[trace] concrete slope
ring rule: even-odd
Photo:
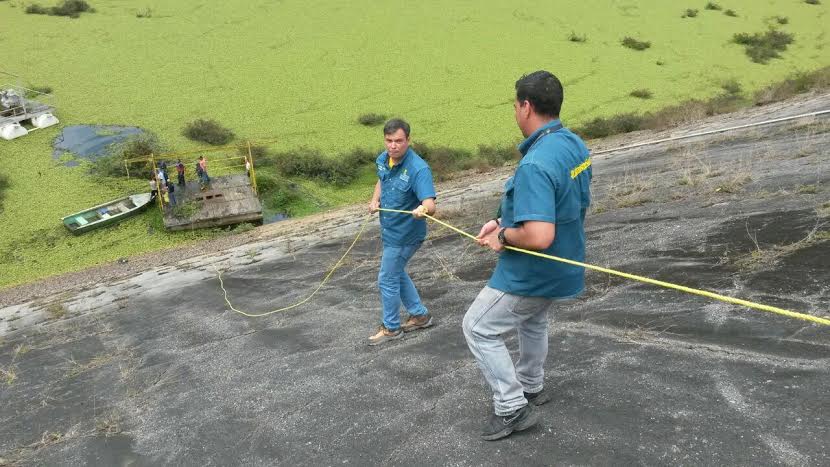
[[[480,441],[477,434],[490,408],[490,396],[463,339],[460,324],[465,310],[488,278],[496,257],[448,230],[435,226],[409,269],[439,325],[377,349],[364,344],[380,317],[376,281],[380,247],[375,219],[342,268],[310,304],[264,318],[246,318],[227,310],[214,268],[221,268],[234,306],[251,311],[265,311],[296,302],[312,290],[350,242],[363,219],[363,206],[265,228],[247,244],[121,277],[0,308],[0,461],[28,465],[342,465],[549,465],[553,464],[824,465],[829,464],[830,328],[591,272],[583,299],[553,312],[545,385],[554,398],[541,409],[541,426],[494,444]],[[615,153],[595,160],[595,208],[588,220],[588,262],[820,316],[830,317],[830,194],[826,181],[830,164],[830,119],[813,119]],[[443,218],[473,233],[493,213],[507,170],[459,180],[439,193]],[[830,107],[830,96],[816,96],[765,110],[764,119]],[[716,125],[716,118],[675,131]],[[725,124],[757,116],[743,116],[720,117]]]

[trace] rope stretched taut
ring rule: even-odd
[[[810,315],[763,304],[735,298],[707,291],[684,286],[637,275],[545,254],[535,251],[508,246],[506,249],[572,265],[600,272],[688,293],[754,309],[773,313],[792,318],[830,326],[830,319]],[[230,309],[235,312],[248,317],[261,317],[295,308],[309,301],[322,287],[330,278],[353,248],[364,231],[372,215],[366,217],[350,246],[309,296],[293,305],[262,313],[249,313],[237,309],[231,304],[221,276],[221,272],[216,269],[223,292],[225,301]],[[466,232],[425,213],[426,218],[475,241],[476,237]],[[380,208],[381,211],[406,214],[411,215],[411,211]]]

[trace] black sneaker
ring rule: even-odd
[[[533,393],[524,392],[524,396],[527,401],[531,404],[536,406],[540,406],[546,403],[550,400],[550,395],[544,391]]]
[[[538,421],[536,414],[534,413],[531,405],[527,405],[510,414],[505,416],[491,415],[484,429],[481,434],[482,439],[490,441],[500,439],[508,436],[514,432],[522,431],[535,425]]]

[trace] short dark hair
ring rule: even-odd
[[[541,70],[528,74],[524,75],[515,83],[516,93],[516,98],[519,102],[526,100],[532,104],[536,113],[550,117],[558,117],[561,109],[564,98],[564,94],[562,85],[558,78],[548,71]]]
[[[410,134],[410,125],[405,121],[398,118],[394,118],[387,121],[383,128],[383,134],[388,135],[392,134],[396,132],[400,129],[404,131],[407,138]]]

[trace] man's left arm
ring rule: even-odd
[[[555,237],[556,205],[555,188],[554,182],[547,173],[535,164],[527,164],[519,167],[514,178],[513,204],[514,208],[514,223],[519,226],[508,228],[498,228],[478,240],[480,245],[487,246],[496,251],[502,251],[506,245],[537,251],[546,249],[552,244]]]
[[[425,214],[434,215],[436,210],[436,205],[435,201],[436,195],[430,168],[424,168],[416,173],[413,182],[413,189],[417,198],[420,200],[421,204],[411,213],[417,218],[423,218]]]

